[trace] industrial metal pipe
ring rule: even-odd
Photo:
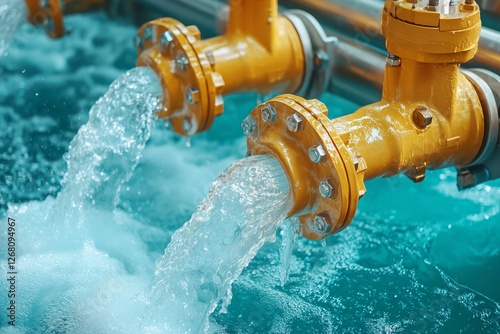
[[[384,39],[379,33],[380,21],[383,5],[383,1],[373,0],[355,0],[351,1],[337,0],[282,0],[281,3],[287,7],[293,7],[302,9],[313,15],[324,25],[335,29],[360,42],[373,45],[380,48],[384,48]],[[494,30],[483,27],[482,30],[477,54],[474,59],[474,63],[490,70],[500,73],[500,63],[499,59],[500,41],[500,33]],[[490,3],[490,8],[494,5]]]
[[[63,17],[66,14],[85,12],[102,8],[104,5],[105,0],[25,0],[28,14],[28,20],[31,24],[44,26],[48,35],[53,38],[58,38],[63,36],[65,32]],[[14,0],[18,2],[23,0]]]
[[[172,17],[183,23],[187,26],[192,25],[196,25],[201,32],[202,36],[206,38],[215,36],[223,32],[227,23],[228,8],[227,1],[203,0],[189,1],[191,0],[171,0],[167,1],[149,0],[106,0],[106,8],[109,15],[115,17],[124,16],[131,17],[136,23],[141,25],[146,22],[163,17]]]
[[[309,48],[304,46],[300,30],[296,29],[294,20],[278,14],[277,0],[269,0],[261,1],[258,7],[250,0],[231,0],[227,30],[224,35],[202,40],[196,26],[185,26],[176,20],[168,18],[164,18],[149,22],[142,26],[134,42],[139,52],[138,65],[151,67],[158,75],[164,88],[164,101],[165,109],[159,112],[159,118],[166,118],[170,121],[175,132],[187,136],[191,136],[210,128],[215,117],[223,112],[223,95],[235,92],[255,91],[264,94],[275,92],[291,92],[301,90],[305,82],[312,81],[307,66],[307,58],[312,58],[308,52]]]
[[[336,38],[327,36],[318,22],[310,15],[302,11],[291,11],[278,15],[277,0],[260,1],[258,7],[251,0],[231,0],[229,10],[229,17],[225,34],[208,39],[201,39],[199,30],[194,26],[185,26],[176,20],[169,18],[164,18],[149,22],[141,27],[135,39],[135,44],[139,52],[138,66],[148,66],[154,69],[164,85],[165,109],[159,112],[159,117],[167,119],[176,133],[187,136],[191,136],[210,128],[215,117],[223,112],[223,95],[238,92],[257,92],[261,94],[292,92],[304,96],[313,97],[318,96],[325,91],[330,79],[333,49]]]
[[[460,64],[469,61],[477,50],[481,24],[478,5],[472,3],[449,8],[448,14],[437,13],[435,7],[419,10],[412,6],[413,0],[387,0],[384,8],[381,32],[386,37],[388,51],[381,101],[361,108],[353,114],[330,120],[326,106],[317,100],[308,100],[292,95],[279,96],[255,108],[242,124],[248,139],[248,153],[253,154],[271,154],[279,160],[289,179],[294,204],[288,215],[300,217],[303,236],[314,239],[321,239],[346,227],[354,217],[358,201],[366,192],[364,181],[379,177],[387,177],[403,173],[415,182],[423,181],[426,170],[454,166],[459,167],[458,184],[464,188],[499,173],[499,124],[500,88],[500,78],[489,71],[465,73],[459,71]],[[480,171],[466,169],[480,166]]]

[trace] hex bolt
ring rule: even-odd
[[[419,128],[424,129],[429,125],[432,123],[432,118],[433,120],[432,114],[428,108],[422,107],[424,108],[418,108],[414,110],[413,115],[413,120],[414,122]]]
[[[185,55],[179,55],[176,60],[176,66],[178,70],[183,71],[186,69],[189,64],[189,61]]]
[[[358,171],[359,167],[359,162],[360,162],[358,157],[354,157],[356,158],[353,158],[353,162],[355,170]]]
[[[470,5],[474,4],[475,1],[473,0],[465,0],[465,4]]]
[[[215,65],[215,58],[213,52],[214,51],[209,50],[205,52],[205,54],[210,65],[213,66]]]
[[[298,113],[295,113],[287,117],[286,122],[288,130],[292,132],[299,132],[303,130],[304,126],[304,121],[302,116]]]
[[[141,49],[142,51],[143,47],[143,43],[141,37],[139,35],[135,35],[137,36],[134,36],[133,42],[134,46],[136,49]]]
[[[144,30],[144,36],[145,40],[151,40],[153,37],[153,30],[151,25],[147,26],[146,27]]]
[[[188,103],[191,104],[197,103],[199,100],[199,90],[195,88],[188,88],[186,92],[185,97]]]
[[[241,125],[242,128],[245,135],[248,137],[256,132],[257,128],[257,124],[256,121],[252,115],[248,115],[243,121]]]
[[[386,60],[386,64],[390,67],[399,67],[401,64],[401,59],[397,56],[393,54],[389,53],[388,54]]]
[[[269,123],[273,123],[276,121],[277,117],[276,111],[274,109],[270,104],[265,104],[261,109],[261,114],[263,121]]]
[[[440,0],[428,0],[428,4],[425,8],[425,10],[429,11],[436,12],[438,11],[439,1]]]
[[[165,31],[162,35],[161,40],[160,42],[162,47],[165,48],[172,42],[174,38],[173,37],[170,31]]]
[[[321,144],[318,145],[310,148],[308,154],[309,152],[309,157],[312,162],[317,163],[324,162],[326,159],[326,152],[324,148]]]
[[[327,231],[329,227],[328,223],[325,216],[321,214],[318,214],[314,219],[313,225],[315,230],[319,233],[321,234],[325,234]]]
[[[327,198],[332,198],[335,194],[335,185],[331,179],[325,179],[321,181],[319,185],[319,191],[322,197]]]
[[[457,176],[457,188],[460,190],[468,189],[473,187],[476,185],[476,181],[473,173],[468,169],[462,169],[464,170],[459,170]]]

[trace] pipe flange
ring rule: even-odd
[[[60,0],[26,0],[26,2],[28,13],[28,21],[32,23],[33,25],[44,26],[48,35],[53,38],[58,38],[64,36],[64,27],[62,6]]]
[[[461,72],[465,75],[473,85],[479,97],[483,111],[484,119],[484,134],[482,146],[477,156],[469,165],[470,166],[481,164],[489,158],[499,142],[499,113],[498,108],[500,104],[500,80],[497,74],[483,70],[462,70]],[[496,84],[496,89],[494,88]]]
[[[164,105],[169,107],[159,113],[160,118],[169,118],[175,132],[185,136],[192,136],[197,133],[207,130],[212,124],[215,117],[223,112],[222,90],[224,86],[224,82],[222,78],[217,72],[213,71],[211,63],[206,54],[202,52],[195,45],[200,38],[200,33],[196,27],[192,26],[186,27],[178,21],[170,18],[162,18],[145,24],[141,27],[134,41],[139,53],[138,65],[146,65],[152,67],[161,79],[164,90]],[[169,94],[169,89],[174,89],[182,96],[179,100],[178,94]]]
[[[490,71],[483,69],[472,69],[463,71],[466,76],[472,81],[481,100],[483,107],[485,122],[485,138],[483,146],[484,148],[480,157],[482,159],[477,159],[471,165],[457,169],[457,186],[459,190],[471,188],[481,183],[500,177],[500,76]]]
[[[301,10],[290,10],[283,13],[292,23],[297,31],[301,40],[304,52],[305,66],[305,74],[302,84],[295,94],[309,98],[317,98],[325,92],[330,81],[331,71],[333,64],[332,58],[334,45],[338,40],[336,37],[327,35],[319,22],[313,16],[306,12]]]
[[[327,116],[328,110],[319,100],[307,100],[291,95],[281,95],[264,104],[257,106],[243,124],[244,130],[248,137],[247,143],[250,154],[270,154],[276,157],[286,172],[290,185],[294,204],[288,216],[299,216],[304,236],[311,239],[322,239],[345,228],[353,218],[356,211],[359,195],[364,192],[364,185],[357,182],[356,161],[334,130]]]

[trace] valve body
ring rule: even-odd
[[[326,107],[317,100],[307,100],[291,95],[283,95],[255,108],[243,124],[244,129],[253,123],[252,131],[247,131],[249,151],[253,154],[273,154],[281,163],[288,175],[294,202],[288,216],[299,216],[302,224],[302,234],[308,238],[321,239],[346,227],[354,217],[358,201],[365,193],[364,181],[404,173],[413,181],[419,182],[424,179],[426,170],[454,166],[467,166],[481,157],[485,148],[483,139],[489,131],[485,126],[485,106],[472,82],[459,71],[459,64],[471,59],[475,53],[480,32],[479,10],[477,5],[461,4],[458,11],[446,16],[430,8],[415,8],[413,1],[399,1],[387,0],[383,11],[382,34],[386,37],[388,50],[382,98],[380,102],[360,108],[355,113],[332,120],[328,120]],[[266,121],[266,109],[274,110],[274,122]]]

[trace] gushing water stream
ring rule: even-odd
[[[188,222],[174,234],[164,254],[158,261],[149,294],[145,287],[151,276],[150,259],[129,257],[126,250],[136,253],[143,246],[121,229],[128,218],[116,208],[121,185],[129,178],[140,159],[155,118],[155,111],[161,108],[161,87],[154,72],[148,68],[136,68],[124,74],[111,85],[108,91],[91,109],[88,122],[78,132],[72,141],[65,159],[68,169],[62,182],[63,187],[57,198],[10,207],[9,214],[24,222],[18,232],[25,245],[19,255],[19,270],[25,274],[34,269],[34,281],[29,284],[31,293],[21,292],[18,300],[20,308],[38,310],[20,317],[20,325],[33,324],[43,332],[80,332],[111,333],[134,332],[157,333],[200,333],[209,330],[209,315],[219,306],[224,313],[232,297],[231,286],[265,242],[275,240],[277,228],[284,220],[291,206],[288,181],[279,163],[271,156],[255,156],[238,161],[230,166],[214,183],[208,195]],[[106,321],[95,323],[93,315],[77,316],[81,308],[90,309],[100,317],[106,312]],[[48,290],[53,291],[39,300],[39,292]],[[138,274],[141,280],[133,279],[123,272]],[[105,238],[100,237],[101,231],[107,231]]]
[[[154,72],[150,68],[142,67],[130,70],[112,83],[107,93],[92,106],[87,124],[82,126],[70,144],[69,150],[65,157],[68,169],[62,182],[63,188],[58,195],[52,210],[47,220],[53,226],[44,226],[55,230],[53,235],[55,239],[66,239],[71,231],[76,231],[72,227],[82,227],[84,223],[84,215],[87,207],[94,207],[111,210],[117,205],[119,191],[122,184],[128,179],[139,162],[143,150],[151,132],[151,126],[156,117],[154,112],[160,108],[161,102],[161,86]]]
[[[18,28],[23,21],[26,20],[26,8],[24,0],[0,0],[0,57],[4,52],[8,48],[13,37]]]
[[[279,163],[271,156],[256,156],[240,160],[232,165],[214,183],[207,197],[199,206],[197,211],[187,223],[175,233],[163,256],[157,263],[154,283],[151,290],[147,320],[163,319],[165,333],[199,333],[208,329],[208,317],[217,307],[222,300],[221,311],[224,312],[231,299],[231,285],[266,241],[275,241],[276,230],[286,217],[291,205],[288,195],[288,181]]]

